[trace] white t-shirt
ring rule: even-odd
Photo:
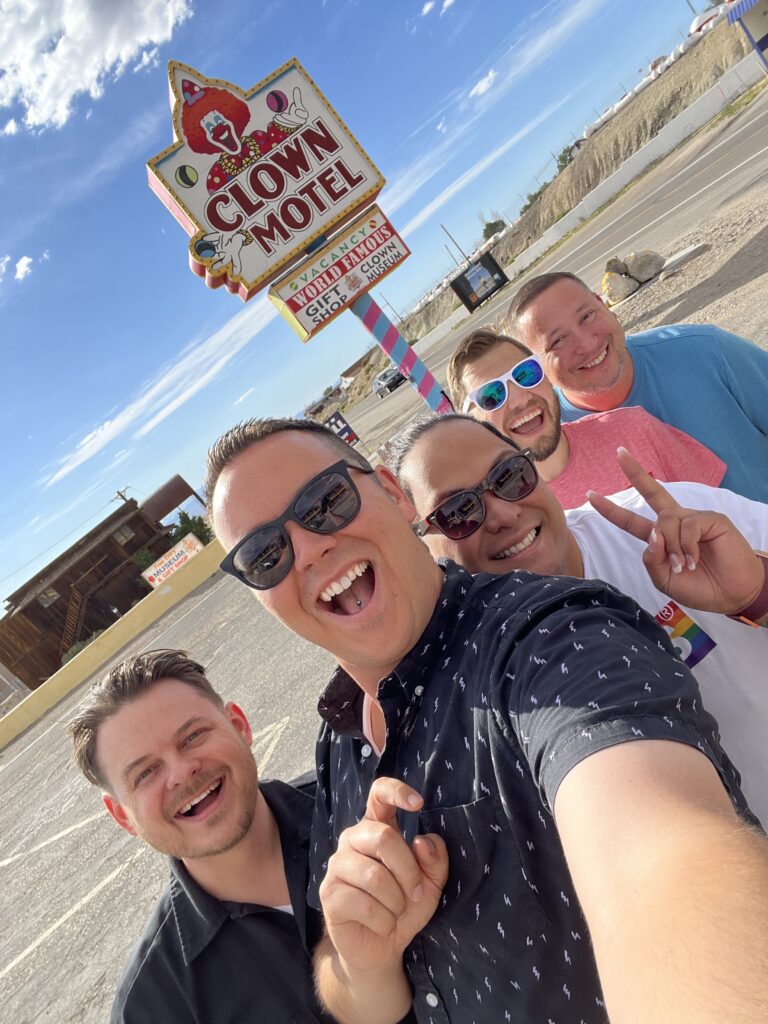
[[[752,627],[717,613],[694,610],[677,604],[654,587],[641,560],[645,543],[607,522],[589,505],[566,511],[567,522],[584,558],[584,578],[601,578],[634,599],[665,628],[683,660],[696,676],[706,708],[718,720],[723,748],[742,775],[742,789],[753,812],[768,826],[768,629]],[[664,484],[666,489],[686,508],[711,509],[727,515],[755,550],[768,551],[768,506],[723,489],[685,482]],[[611,496],[612,501],[653,520],[656,515],[632,487]]]

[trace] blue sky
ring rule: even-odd
[[[211,291],[187,269],[186,236],[147,187],[145,162],[173,141],[166,70],[170,58],[247,89],[292,56],[298,57],[388,180],[379,202],[414,253],[373,295],[405,311],[452,267],[441,221],[468,251],[481,237],[480,213],[515,217],[523,197],[554,170],[549,151],[557,152],[643,74],[650,59],[678,45],[693,16],[685,0],[554,0],[536,5],[517,0],[305,0],[217,4],[177,0],[9,0],[0,23],[0,333],[4,384],[0,407],[4,485],[0,499],[0,597],[9,594],[111,510],[117,487],[140,501],[176,471],[198,486],[207,445],[237,420],[256,415],[291,415],[315,397],[370,345],[369,336],[349,312],[304,346],[261,294],[246,305],[223,289]]]

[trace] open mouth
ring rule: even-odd
[[[607,356],[608,350],[607,344],[605,347],[595,359],[582,365],[581,369],[585,369],[590,370],[600,365],[604,361]]]
[[[491,556],[492,560],[501,560],[512,557],[518,556],[527,550],[535,542],[539,535],[542,527],[540,525],[530,530],[517,544],[508,547],[496,554]]]
[[[375,590],[375,573],[369,562],[361,561],[351,567],[337,579],[331,582],[321,593],[318,602],[322,609],[336,615],[351,616],[359,614],[370,604]]]
[[[544,422],[544,414],[542,410],[532,410],[523,417],[511,423],[507,430],[525,436],[537,432],[542,429]]]
[[[176,813],[175,817],[180,818],[192,818],[202,816],[217,800],[221,792],[223,781],[221,777],[216,780],[207,788],[187,803]]]

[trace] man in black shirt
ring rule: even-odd
[[[153,651],[121,663],[92,689],[71,725],[78,765],[89,780],[103,789],[105,807],[120,826],[170,857],[170,882],[157,903],[121,979],[110,1019],[113,1024],[213,1024],[257,1020],[288,1023],[329,1021],[314,999],[310,953],[323,930],[319,914],[306,905],[308,845],[315,787],[308,781],[296,788],[276,781],[259,784],[247,717],[234,703],[224,704],[199,665],[179,651]]]
[[[262,605],[297,633],[335,653],[340,665],[319,704],[324,723],[318,743],[318,790],[310,863],[310,902],[322,894],[328,934],[316,956],[319,991],[338,1020],[391,1024],[412,997],[416,1017],[423,1022],[537,1021],[564,1024],[650,1020],[711,1022],[764,1016],[768,970],[768,848],[746,806],[690,672],[675,659],[667,637],[635,603],[601,582],[526,573],[473,577],[451,563],[438,567],[410,528],[416,512],[390,472],[372,467],[329,432],[311,422],[250,420],[224,435],[209,452],[207,491],[216,532],[230,552],[221,567],[257,590]],[[432,901],[430,831],[445,838],[451,870],[436,912],[420,934],[413,927],[416,907]]]

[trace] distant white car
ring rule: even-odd
[[[407,378],[397,366],[390,366],[375,377],[373,381],[372,388],[373,392],[381,399],[405,382]]]

